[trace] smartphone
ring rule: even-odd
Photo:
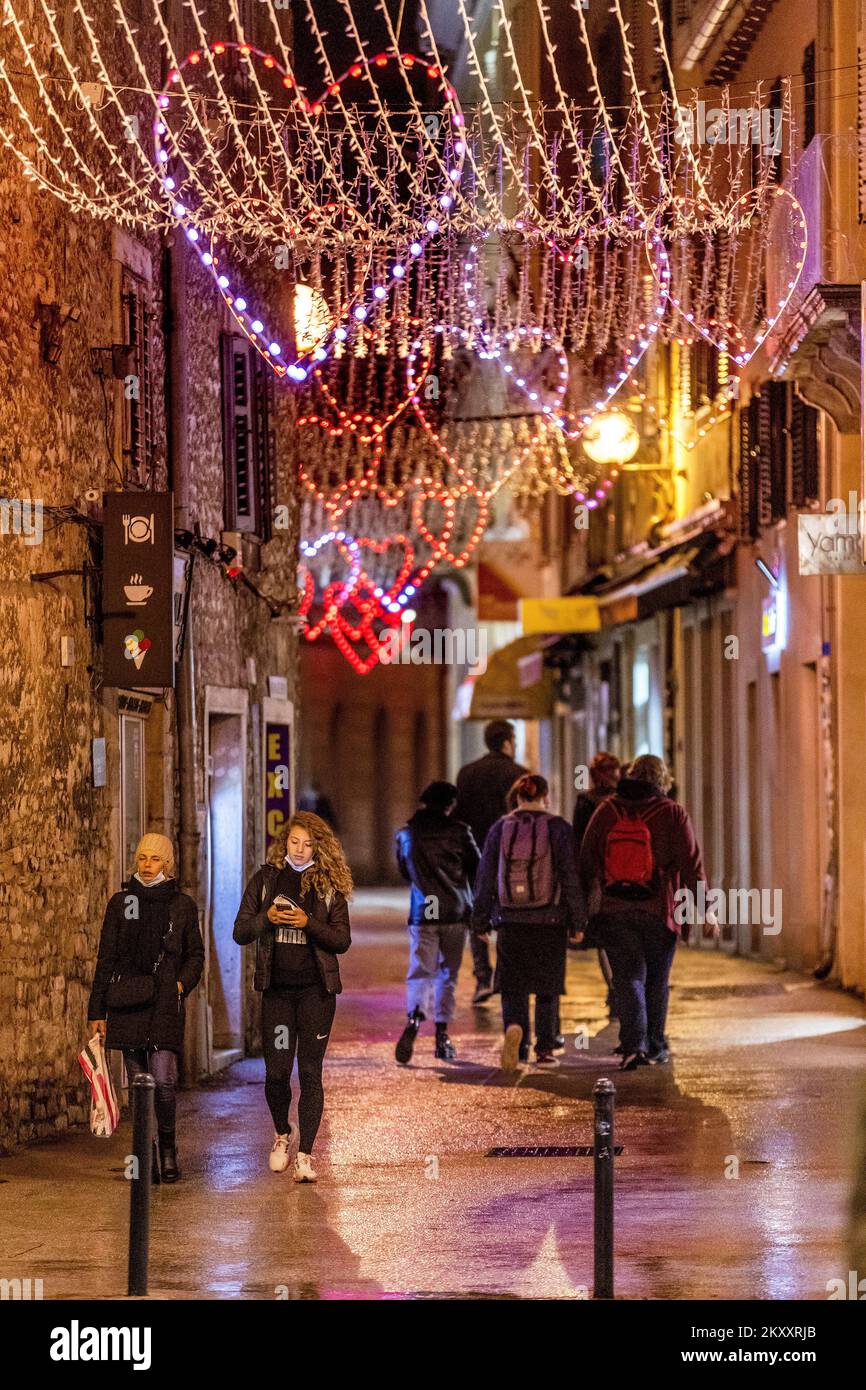
[[[282,911],[297,909],[298,905],[291,899],[282,894],[278,894],[273,902],[273,906]]]

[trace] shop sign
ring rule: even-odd
[[[799,574],[804,575],[864,575],[866,571],[862,556],[863,552],[861,534],[856,513],[844,512],[840,514],[808,513],[798,515]]]
[[[103,542],[103,682],[106,687],[158,689],[174,686],[175,656],[174,605],[174,522],[172,493],[114,492],[105,495]]]

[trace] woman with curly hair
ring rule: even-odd
[[[291,1071],[297,1050],[299,1086],[299,1146],[294,1165],[295,1182],[316,1182],[311,1156],[324,1105],[322,1067],[341,983],[337,956],[347,951],[351,942],[348,901],[354,883],[340,843],[327,823],[312,812],[296,811],[270,849],[267,861],[248,882],[235,923],[233,937],[240,945],[256,942],[254,988],[262,993],[262,1032],[266,1071],[265,1094],[276,1132],[268,1164],[272,1172],[283,1173],[289,1166],[289,1149],[296,1129],[289,1121]]]

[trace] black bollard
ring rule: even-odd
[[[135,1162],[135,1174],[130,1181],[131,1190],[128,1259],[128,1295],[146,1295],[148,1291],[149,1230],[154,1132],[154,1104],[155,1080],[149,1073],[140,1073],[133,1078],[131,1089],[132,1124],[132,1152]]]
[[[594,1298],[611,1300],[614,1296],[614,1115],[615,1087],[608,1078],[599,1078],[593,1089],[594,1112]]]

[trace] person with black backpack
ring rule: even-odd
[[[396,853],[399,870],[411,887],[409,915],[409,968],[407,976],[407,1022],[394,1050],[397,1062],[406,1065],[411,1059],[418,1030],[433,1008],[435,1028],[435,1058],[454,1062],[457,1053],[447,1031],[455,1009],[455,992],[472,905],[472,887],[480,856],[470,828],[453,815],[458,795],[456,785],[439,780],[428,785],[420,795],[420,807],[396,835]]]
[[[682,884],[696,894],[704,874],[700,851],[688,813],[667,795],[672,779],[662,759],[647,754],[635,759],[621,778],[615,794],[601,802],[588,824],[580,850],[579,869],[584,895],[595,906],[589,925],[595,939],[603,946],[610,961],[619,1012],[623,1071],[671,1060],[665,1032],[670,974],[680,933],[674,910],[676,891]]]
[[[512,1071],[529,1059],[530,1038],[529,997],[535,994],[536,1065],[547,1068],[556,1067],[555,1044],[558,997],[564,992],[567,938],[583,919],[572,826],[563,818],[549,813],[549,788],[545,777],[528,773],[518,779],[512,791],[517,808],[497,821],[487,836],[476,881],[472,926],[481,936],[493,926],[497,929],[498,971],[505,1034],[501,1054],[502,1070]]]

